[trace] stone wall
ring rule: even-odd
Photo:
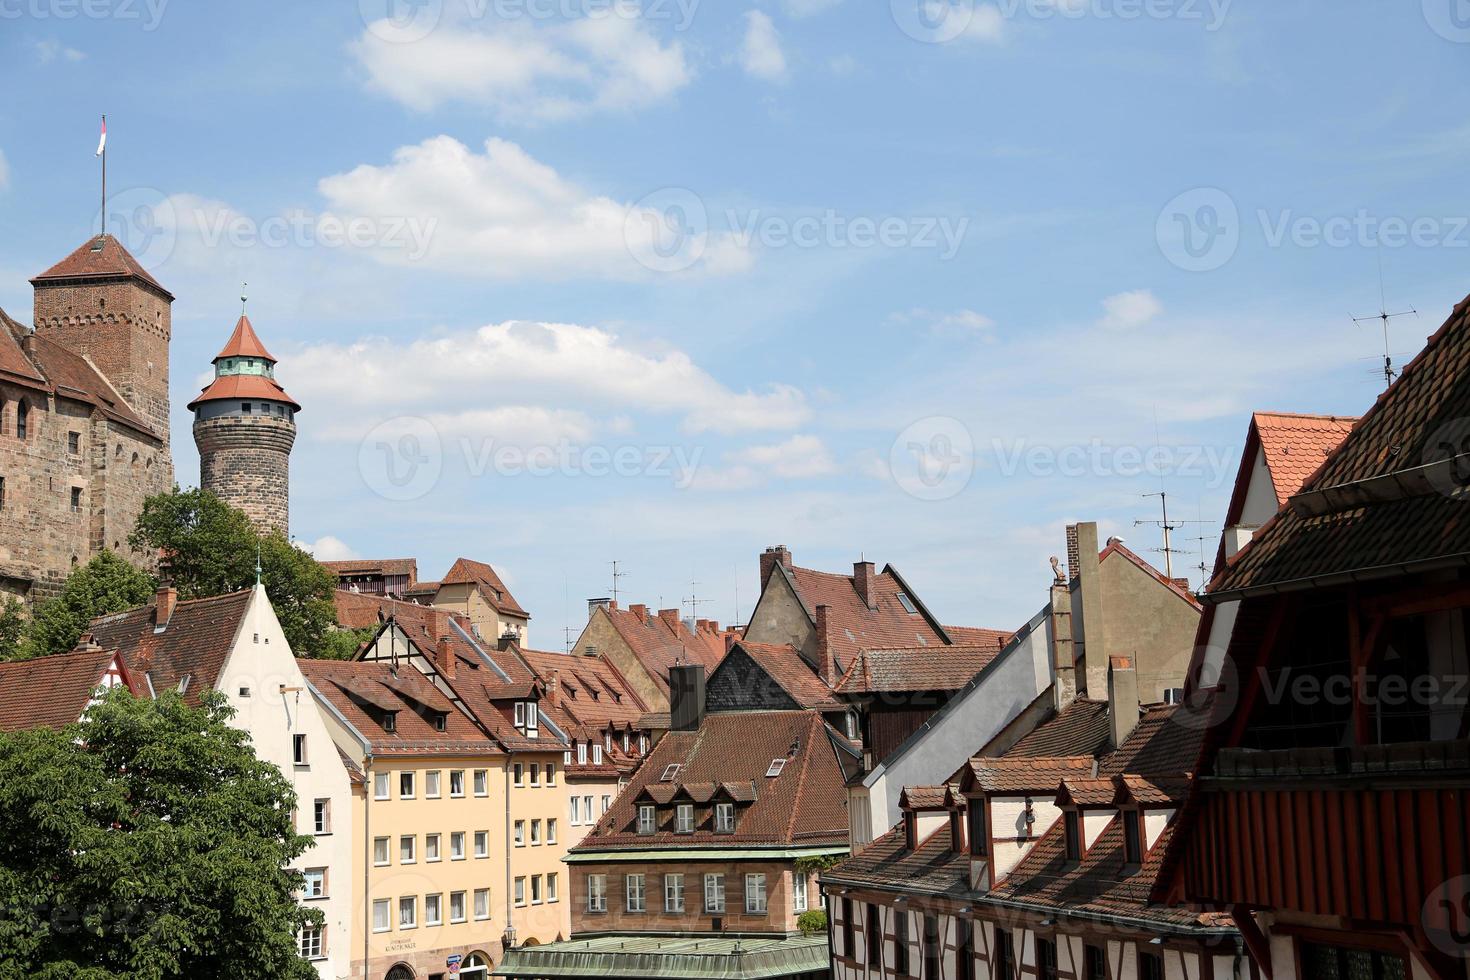
[[[289,534],[289,455],[297,433],[294,422],[274,416],[225,416],[194,422],[193,433],[199,450],[201,471],[200,486],[247,514],[259,529]]]
[[[722,930],[732,933],[784,934],[797,931],[795,905],[792,892],[794,863],[790,861],[688,861],[672,862],[621,862],[575,864],[570,867],[572,935],[627,932],[712,932],[714,918],[720,918]],[[762,873],[766,875],[767,913],[745,913],[745,874]],[[721,914],[704,911],[704,874],[725,874],[725,912]],[[684,874],[684,913],[665,911],[665,874]],[[588,911],[588,875],[607,875],[607,912],[598,913]],[[626,877],[630,874],[644,874],[646,912],[627,912]],[[814,874],[808,880],[808,908],[822,907]]]

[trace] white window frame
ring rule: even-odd
[[[295,734],[293,737],[293,759],[294,765],[303,767],[308,765],[307,736],[304,734]]]
[[[477,859],[489,858],[488,843],[488,831],[481,830],[474,832],[473,844],[474,848],[474,857]]]
[[[695,827],[695,821],[694,804],[680,804],[676,805],[676,819],[675,832],[682,834],[693,834]]]
[[[514,878],[514,907],[526,907],[526,878],[522,876]]]
[[[625,874],[625,910],[630,913],[646,913],[646,881],[645,874]]]
[[[442,786],[442,775],[440,770],[430,770],[425,773],[426,778],[425,783],[425,799],[437,799],[441,798]]]
[[[603,764],[603,747],[600,743],[593,746],[593,764],[599,766]]]
[[[536,788],[541,787],[541,765],[538,763],[532,763],[530,766],[530,786]]]
[[[466,922],[466,894],[464,890],[450,892],[449,909],[449,920],[452,924]]]
[[[424,895],[424,925],[429,926],[443,925],[443,899],[442,892]]]
[[[799,870],[793,870],[793,910],[798,914],[809,910],[809,871]]]
[[[465,774],[464,770],[450,770],[450,798],[463,798],[465,795]]]
[[[523,819],[518,819],[514,821],[513,830],[513,839],[515,847],[526,847],[526,821]]]
[[[425,848],[424,850],[426,863],[442,861],[442,842],[440,833],[425,834]]]
[[[657,818],[656,809],[653,805],[645,804],[639,804],[637,814],[637,834],[641,836],[650,836],[656,833],[657,825]]]
[[[607,913],[607,876],[603,874],[592,874],[587,876],[587,909],[588,913]]]
[[[450,839],[450,859],[454,861],[465,860],[466,855],[465,846],[465,832],[461,831],[451,832]]]
[[[569,817],[571,826],[581,826],[580,809],[581,797],[574,795],[570,797],[570,810]]]
[[[303,885],[302,896],[307,900],[329,898],[327,890],[327,868],[308,868],[303,873]]]
[[[416,798],[416,786],[415,773],[412,771],[401,771],[399,774],[399,799],[407,800]],[[404,791],[406,785],[407,792]]]
[[[705,873],[704,878],[704,908],[706,913],[724,914],[726,910],[725,885],[725,875],[721,873]]]
[[[374,837],[374,867],[383,867],[391,865],[391,837]]]
[[[735,807],[733,803],[721,802],[715,805],[715,833],[734,833],[735,827]]]
[[[476,921],[488,920],[490,916],[490,888],[479,888],[474,890],[473,898],[474,904],[474,917]]]
[[[488,770],[484,769],[473,770],[473,779],[474,795],[477,797],[484,797],[488,796]]]
[[[530,823],[530,842],[531,846],[540,846],[542,843],[542,832],[541,834],[542,821],[538,818],[533,818]]]
[[[559,876],[557,872],[549,872],[546,877],[546,903],[553,904],[559,902],[558,885]]]
[[[391,796],[391,774],[388,772],[376,772],[374,775],[374,799],[380,801],[390,800]]]
[[[398,899],[398,929],[403,930],[417,928],[418,907],[417,896],[403,896]],[[404,917],[407,911],[407,918]]]
[[[683,913],[685,909],[684,886],[684,874],[669,873],[664,875],[664,911],[670,913]]]
[[[536,874],[531,876],[530,893],[532,906],[544,904],[544,891],[542,875]]]
[[[516,762],[513,766],[513,786],[520,788],[524,788],[525,784],[525,769],[523,764]]]
[[[386,898],[373,900],[373,911],[372,932],[377,933],[384,933],[392,931],[392,909],[391,900]]]
[[[298,934],[298,951],[301,957],[310,961],[326,959],[325,927],[307,923]]]
[[[415,864],[417,855],[417,835],[401,835],[399,839],[399,865],[406,865]]]
[[[587,762],[588,757],[587,748],[587,743],[584,741],[577,743],[577,763],[584,766]]]
[[[546,825],[546,843],[554,846],[557,842],[557,818],[547,818]]]
[[[745,910],[747,914],[766,914],[768,910],[768,899],[766,875],[762,873],[746,873],[745,878]]]
[[[331,802],[330,798],[318,798],[313,801],[313,820],[314,834],[320,836],[330,834],[332,825]]]

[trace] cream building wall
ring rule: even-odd
[[[257,755],[279,767],[298,797],[297,828],[316,842],[293,866],[301,870],[322,869],[326,894],[319,898],[303,898],[303,904],[322,910],[326,921],[323,956],[315,961],[323,980],[349,977],[352,927],[353,813],[350,780],[340,761],[324,716],[311,694],[263,588],[257,584],[216,685],[236,713],[230,724],[249,733]],[[322,833],[315,826],[317,802],[325,802],[327,821]],[[305,760],[298,765],[295,758],[295,736],[304,736]]]
[[[505,615],[495,608],[483,595],[475,583],[459,583],[440,586],[432,602],[432,607],[465,616],[478,631],[482,638],[492,644],[508,630],[516,633],[521,644],[529,646],[528,631],[528,620],[524,617]]]

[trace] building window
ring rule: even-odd
[[[795,912],[800,913],[808,910],[808,872],[804,870],[794,870],[793,875],[793,907]]]
[[[607,875],[588,875],[587,880],[588,891],[587,896],[587,908],[589,913],[602,913],[607,911],[607,895],[606,891],[607,881]]]
[[[1106,963],[1102,947],[1088,944],[1084,948],[1084,976],[1081,980],[1106,980]]]
[[[389,774],[381,772],[374,774],[374,799],[380,801],[390,799],[390,781]]]
[[[0,509],[4,509],[5,499],[5,478],[0,476]]]
[[[513,765],[513,785],[518,788],[525,787],[525,781],[524,768],[522,764],[518,763]]]
[[[314,803],[314,832],[319,835],[329,834],[331,830],[330,799],[317,799]]]
[[[1406,962],[1402,957],[1386,952],[1303,942],[1301,949],[1301,957],[1304,976],[1337,980],[1402,980],[1411,975]],[[1156,975],[1148,980],[1163,980],[1162,963]]]
[[[570,822],[572,826],[580,826],[580,797],[572,796],[570,799]]]
[[[465,774],[463,770],[455,770],[450,772],[450,794],[451,798],[462,798],[465,794],[465,782],[464,778]]]
[[[68,452],[74,455],[80,453],[80,433],[73,431],[68,433]]]
[[[694,830],[694,806],[690,804],[679,804],[676,808],[676,833],[691,834]]]
[[[530,769],[530,785],[533,787],[539,787],[541,784],[541,777],[540,779],[541,768],[539,764],[531,764]]]
[[[988,857],[989,845],[989,827],[987,803],[982,797],[968,800],[967,818],[970,855],[976,857]]]
[[[476,859],[488,858],[488,831],[476,831],[474,835],[474,849]]]
[[[525,834],[525,820],[516,820],[514,823],[514,846],[519,847],[524,847],[526,839]]]
[[[593,765],[603,765],[603,747],[599,744],[593,745]]]
[[[1057,950],[1055,942],[1038,936],[1035,940],[1037,953],[1037,960],[1038,980],[1057,980]]]
[[[870,969],[876,970],[881,977],[883,970],[883,947],[884,943],[881,925],[880,907],[874,903],[870,903],[865,906],[866,914],[865,941],[867,957],[867,963]]]
[[[17,405],[17,413],[16,434],[19,439],[24,440],[28,438],[29,423],[28,422],[30,411],[28,404],[24,400],[20,400]]]
[[[532,846],[538,846],[542,843],[541,832],[542,823],[540,819],[532,819],[530,826],[530,842]]]
[[[253,414],[253,404],[249,402],[243,402],[241,405],[242,414],[248,415]]]
[[[685,912],[684,883],[684,874],[665,874],[664,879],[665,903],[665,912],[680,913]]]
[[[973,931],[974,927],[973,921],[968,919],[960,919],[955,922],[959,935],[956,953],[957,968],[956,973],[956,980],[976,980],[975,975]]]
[[[524,907],[526,904],[526,877],[518,877],[514,879],[514,903],[515,907]]]
[[[610,808],[612,799],[612,795],[603,795],[601,798],[600,814],[605,816],[608,812]]]
[[[426,926],[442,925],[442,895],[438,894],[425,895],[424,916]]]
[[[474,891],[474,915],[476,920],[486,920],[490,918],[490,889],[486,888],[481,888]]]
[[[488,796],[488,771],[481,769],[479,770],[474,770],[473,776],[474,782],[474,795],[477,797],[484,797]]]
[[[1013,940],[1011,932],[1007,929],[996,926],[995,959],[994,965],[995,973],[994,980],[1012,980],[1016,976]]]
[[[557,843],[557,818],[548,818],[546,825],[546,844],[553,845]]]
[[[587,745],[584,741],[577,744],[576,756],[577,754],[577,764],[587,764]]]
[[[415,773],[411,771],[408,771],[399,773],[399,799],[411,799],[415,797]]]
[[[308,761],[307,750],[307,737],[303,734],[298,734],[293,736],[293,760],[295,765],[300,766],[307,765]]]
[[[554,763],[546,763],[546,786],[551,787],[556,785],[556,768]]]
[[[465,860],[465,832],[461,831],[456,832],[451,832],[450,849],[450,856],[451,860]]]
[[[625,877],[626,911],[640,913],[646,911],[645,878],[644,874],[630,874]]]
[[[415,863],[416,857],[416,837],[412,835],[405,835],[400,837],[400,864],[410,864]]]
[[[425,835],[425,858],[426,862],[436,862],[442,860],[441,845],[441,835],[437,833]]]
[[[466,906],[465,902],[466,894],[463,890],[450,893],[449,912],[451,923],[463,923],[466,919]]]
[[[543,903],[543,880],[541,875],[533,875],[531,878],[531,900],[533,905],[539,905]]]
[[[386,866],[390,863],[389,846],[389,837],[378,837],[374,839],[374,865],[379,867]]]
[[[715,832],[720,833],[733,833],[735,829],[735,812],[734,803],[716,803],[715,812]]]
[[[1141,980],[1164,980],[1163,957],[1153,953],[1140,951],[1138,957],[1138,975]],[[1340,973],[1325,972],[1315,969],[1319,964],[1309,961],[1303,965],[1307,967],[1307,975],[1319,978],[1329,978],[1334,977],[1345,978],[1350,976],[1357,977],[1373,977],[1378,975],[1371,972],[1364,974],[1344,972]]]
[[[429,771],[426,773],[425,796],[429,799],[436,799],[441,797],[441,771]]]
[[[725,887],[725,875],[717,873],[704,874],[704,907],[706,912],[711,913],[723,914],[726,910]]]
[[[390,912],[390,903],[388,899],[379,899],[373,901],[373,932],[378,933],[386,932],[391,929]]]
[[[1066,859],[1071,862],[1079,862],[1082,854],[1081,829],[1081,823],[1080,812],[1073,810],[1069,810],[1064,813],[1065,851]]]
[[[325,868],[306,869],[303,875],[304,882],[303,891],[303,897],[307,899],[317,899],[327,897],[326,885],[327,881]]]
[[[656,814],[655,807],[651,805],[640,805],[638,809],[637,824],[637,834],[642,835],[651,835],[655,833],[656,825]]]
[[[301,957],[311,960],[322,959],[324,955],[324,928],[313,925],[305,925],[299,934],[299,949]]]
[[[78,487],[72,487],[70,493],[70,505],[72,512],[77,513],[81,512],[82,508],[82,490]]]
[[[1125,863],[1131,865],[1141,864],[1143,851],[1141,835],[1141,824],[1139,812],[1135,810],[1124,810],[1122,814],[1123,818],[1125,853]]]
[[[753,873],[745,875],[745,911],[750,914],[765,914],[767,910],[766,874]]]
[[[417,925],[417,897],[400,897],[399,902],[399,929],[415,929]]]
[[[895,912],[895,971],[898,976],[905,977],[909,975],[911,965],[910,960],[909,914],[904,908],[897,908]]]

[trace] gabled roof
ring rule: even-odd
[[[943,627],[927,613],[918,598],[890,565],[873,575],[872,609],[860,596],[854,576],[797,567],[786,568],[778,563],[776,572],[786,575],[813,620],[817,606],[828,605],[829,648],[844,671],[863,648],[898,648],[943,646],[952,642]],[[900,593],[908,596],[918,611],[910,613],[898,598]]]
[[[1103,754],[1111,733],[1107,701],[1078,698],[1028,733],[1003,754],[1007,758],[1078,756],[1096,757]]]
[[[256,334],[247,316],[242,314],[225,345],[212,361],[217,362],[223,358],[238,357],[256,357],[275,363],[277,359],[270,354]]]
[[[1114,555],[1125,558],[1197,610],[1202,607],[1195,597],[1180,581],[1168,578],[1165,574],[1128,548],[1119,539],[1111,539],[1100,554],[1099,561],[1104,562]]]
[[[1348,417],[1258,411],[1252,415],[1252,424],[1266,463],[1280,506],[1285,506],[1289,498],[1296,493],[1339,445],[1358,420]]]
[[[763,644],[740,640],[736,642],[766,674],[802,708],[830,711],[846,710],[846,705],[834,696],[832,689],[819,677],[792,644]]]
[[[836,686],[836,693],[843,695],[931,691],[948,692],[960,690],[999,654],[1003,640],[982,645],[959,645],[939,647],[915,647],[896,649],[863,649]],[[1009,637],[997,632],[996,637]]]
[[[409,755],[434,752],[478,754],[499,753],[499,747],[416,668],[404,663],[395,672],[391,663],[381,662],[302,660],[299,665],[316,692],[369,743],[368,749],[375,754]],[[381,719],[386,711],[394,714],[394,732],[385,731]],[[439,731],[430,719],[438,715],[445,719],[445,731]]]
[[[1462,453],[1470,409],[1470,301],[1462,301],[1441,328],[1333,452],[1304,483],[1289,505],[1263,526],[1212,582],[1207,601],[1222,601],[1251,594],[1321,587],[1334,581],[1363,580],[1407,570],[1462,564],[1470,557],[1470,521],[1464,521],[1464,501],[1452,454]]]
[[[962,787],[965,792],[976,791],[995,794],[1052,793],[1065,780],[1071,778],[1089,778],[1093,775],[1094,761],[1090,756],[1072,757],[972,758],[966,771],[962,772]]]
[[[488,564],[460,557],[440,581],[441,586],[465,584],[475,584],[482,595],[497,611],[529,619],[529,614],[520,605],[511,594],[493,567]]]
[[[520,656],[549,692],[554,682],[561,688],[554,697],[547,695],[574,726],[597,731],[616,726],[638,727],[638,721],[648,709],[613,665],[602,656],[576,656],[569,654],[533,650],[517,647]]]
[[[612,807],[573,853],[676,846],[682,849],[719,848],[748,845],[823,846],[847,843],[846,789],[836,752],[820,713],[809,711],[714,714],[706,717],[698,732],[670,732],[662,738]],[[735,833],[715,834],[707,814],[698,814],[695,834],[674,834],[672,807],[660,813],[659,831],[651,836],[636,834],[636,801],[683,785],[700,786],[713,783],[738,802]],[[677,783],[661,783],[662,773],[672,764],[679,764]],[[773,759],[786,760],[778,776],[766,777]]]
[[[116,650],[98,648],[77,650],[24,661],[0,663],[0,731],[14,731],[45,727],[59,729],[78,721],[118,655]]]
[[[184,685],[184,702],[197,707],[202,693],[215,687],[234,644],[255,591],[249,589],[219,596],[178,602],[163,632],[155,632],[155,604],[96,618],[90,628],[99,646],[118,649],[138,688],[159,692]]]
[[[110,235],[102,235],[85,242],[72,253],[49,269],[30,280],[33,285],[49,284],[56,281],[73,280],[100,280],[120,278],[139,280],[156,290],[171,302],[174,298],[131,254],[117,239]]]
[[[707,677],[720,665],[726,653],[724,634],[709,628],[692,630],[675,615],[653,615],[643,606],[635,605],[625,609],[611,606],[600,609],[632,653],[665,695],[669,692],[669,669],[678,664],[696,663],[705,665]]]

